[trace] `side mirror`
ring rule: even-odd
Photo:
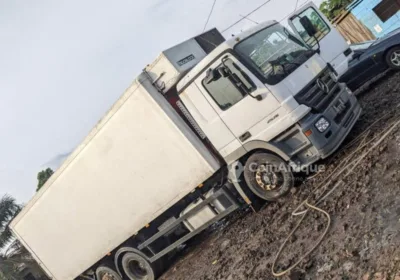
[[[307,33],[310,37],[315,37],[316,33],[317,35],[317,30],[308,17],[304,16],[305,17],[301,17],[300,20],[301,25],[302,25]]]
[[[220,72],[216,69],[211,69],[211,68],[207,70],[205,80],[206,84],[210,84],[211,82],[216,81],[221,78],[221,76]]]

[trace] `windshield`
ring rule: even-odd
[[[284,27],[278,24],[275,24],[264,29],[252,35],[236,45],[235,49],[240,56],[255,67],[265,78],[267,83],[274,86],[285,78],[313,55],[315,51],[307,47],[299,40],[288,32]]]
[[[374,41],[367,41],[362,43],[354,44],[350,45],[350,48],[353,50],[363,50],[368,48],[372,45],[376,43],[376,40],[372,40]]]

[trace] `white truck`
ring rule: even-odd
[[[338,148],[359,117],[361,109],[354,95],[344,85],[336,82],[337,75],[346,67],[348,52],[345,41],[311,3],[290,18],[290,22],[299,36],[294,35],[276,21],[262,23],[226,41],[215,29],[195,37],[165,51],[152,64],[147,66],[111,109],[13,221],[11,227],[14,234],[30,252],[50,278],[59,280],[82,279],[155,279],[161,265],[189,239],[243,205],[247,205],[258,199],[273,201],[286,193],[293,184],[292,172],[328,156]]]

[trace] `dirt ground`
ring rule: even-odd
[[[332,189],[336,182],[343,181],[318,207],[329,213],[331,222],[329,230],[319,246],[293,270],[279,279],[372,279],[376,280],[391,279],[400,280],[400,128],[394,129],[383,142],[357,164],[351,174],[345,177],[345,172],[328,185],[322,183],[325,179],[347,165],[343,160],[352,153],[351,161],[368,151],[375,141],[374,137],[381,137],[395,120],[400,120],[400,73],[389,73],[385,78],[375,83],[358,96],[363,108],[363,114],[339,152],[321,163],[326,166],[326,170],[309,178],[292,191],[288,196],[275,203],[268,204],[260,212],[240,211],[227,219],[225,225],[210,234],[196,237],[204,240],[186,251],[172,267],[160,279],[202,279],[206,280],[223,279],[231,280],[242,279],[276,279],[270,271],[276,254],[285,239],[302,217],[290,215],[308,196],[311,203],[315,202],[316,197]],[[277,263],[276,270],[281,271],[287,269],[315,244],[322,235],[327,224],[327,217],[315,210],[310,210],[296,232],[290,239]]]

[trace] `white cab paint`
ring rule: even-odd
[[[259,140],[268,142],[300,120],[308,113],[309,113],[311,109],[304,105],[300,105],[293,111],[289,112],[282,107],[279,107],[275,114],[279,116],[273,121],[268,124],[266,119],[265,121],[258,123],[253,130],[258,132],[258,134],[253,135],[252,140]]]
[[[242,70],[246,72],[249,77],[256,85],[257,89],[249,95],[246,96],[237,103],[225,111],[220,108],[205,89],[202,84],[202,82],[206,74],[204,71],[195,81],[195,82],[209,103],[236,138],[238,138],[246,132],[248,131],[252,134],[257,134],[257,130],[252,133],[252,128],[259,122],[263,120],[269,116],[280,107],[280,104],[266,86],[259,81],[245,66],[232,55],[227,55],[227,57],[233,60]],[[213,69],[221,65],[221,59],[217,59],[209,68]],[[260,102],[251,96],[261,95],[263,98]],[[247,142],[252,138],[248,138]]]
[[[181,79],[177,85],[177,91],[179,92],[183,90],[196,76],[206,68],[208,64],[214,60],[225,50],[229,49],[233,49],[236,44],[241,40],[269,26],[273,25],[277,23],[276,21],[267,21],[258,24],[248,29],[237,35],[232,37],[221,44],[217,47],[209,54],[195,66]]]
[[[215,110],[210,104],[209,102],[202,93],[199,88],[195,83],[191,83],[185,91],[180,94],[180,98],[187,108],[197,123],[213,144],[215,148],[219,151],[227,145],[232,142],[236,140],[233,134],[222,120]]]
[[[249,95],[248,95],[227,110],[222,110],[205,89],[202,83],[206,75],[206,71],[203,71],[181,94],[181,98],[192,115],[214,146],[224,158],[239,149],[243,149],[242,144],[257,139],[252,135],[258,135],[263,131],[268,131],[270,125],[274,124],[273,117],[278,118],[280,114],[285,116],[288,112],[281,105],[268,88],[256,77],[239,61],[233,56],[228,53],[227,57],[233,60],[249,77],[256,85],[257,89]],[[213,69],[221,65],[221,57],[215,57],[217,58],[207,69],[211,68]],[[252,136],[244,141],[238,139],[246,132],[250,132]],[[260,102],[251,96],[262,95],[263,99]]]
[[[236,37],[227,41],[217,48],[190,71],[181,81],[178,85],[178,90],[181,90],[181,99],[198,124],[221,155],[225,159],[235,152],[245,153],[244,143],[255,140],[269,141],[304,117],[310,111],[309,107],[298,104],[293,97],[309,83],[326,67],[326,63],[317,53],[292,73],[289,77],[276,85],[265,85],[234,56],[226,52],[237,44]],[[253,96],[260,95],[264,98],[260,102],[248,95],[231,107],[226,110],[221,109],[204,87],[202,83],[206,75],[207,69],[214,69],[221,65],[221,59],[227,57],[232,59],[248,76],[257,85],[257,90],[251,93]],[[249,35],[276,22],[269,22],[253,28]],[[252,136],[242,142],[239,137],[249,131]]]
[[[293,73],[291,73],[288,79],[284,79],[282,83],[280,83],[275,86],[269,86],[277,96],[284,96],[285,92],[294,96],[299,92],[307,85],[326,67],[326,63],[322,60],[320,56],[316,54],[311,58],[303,64],[296,69]]]

